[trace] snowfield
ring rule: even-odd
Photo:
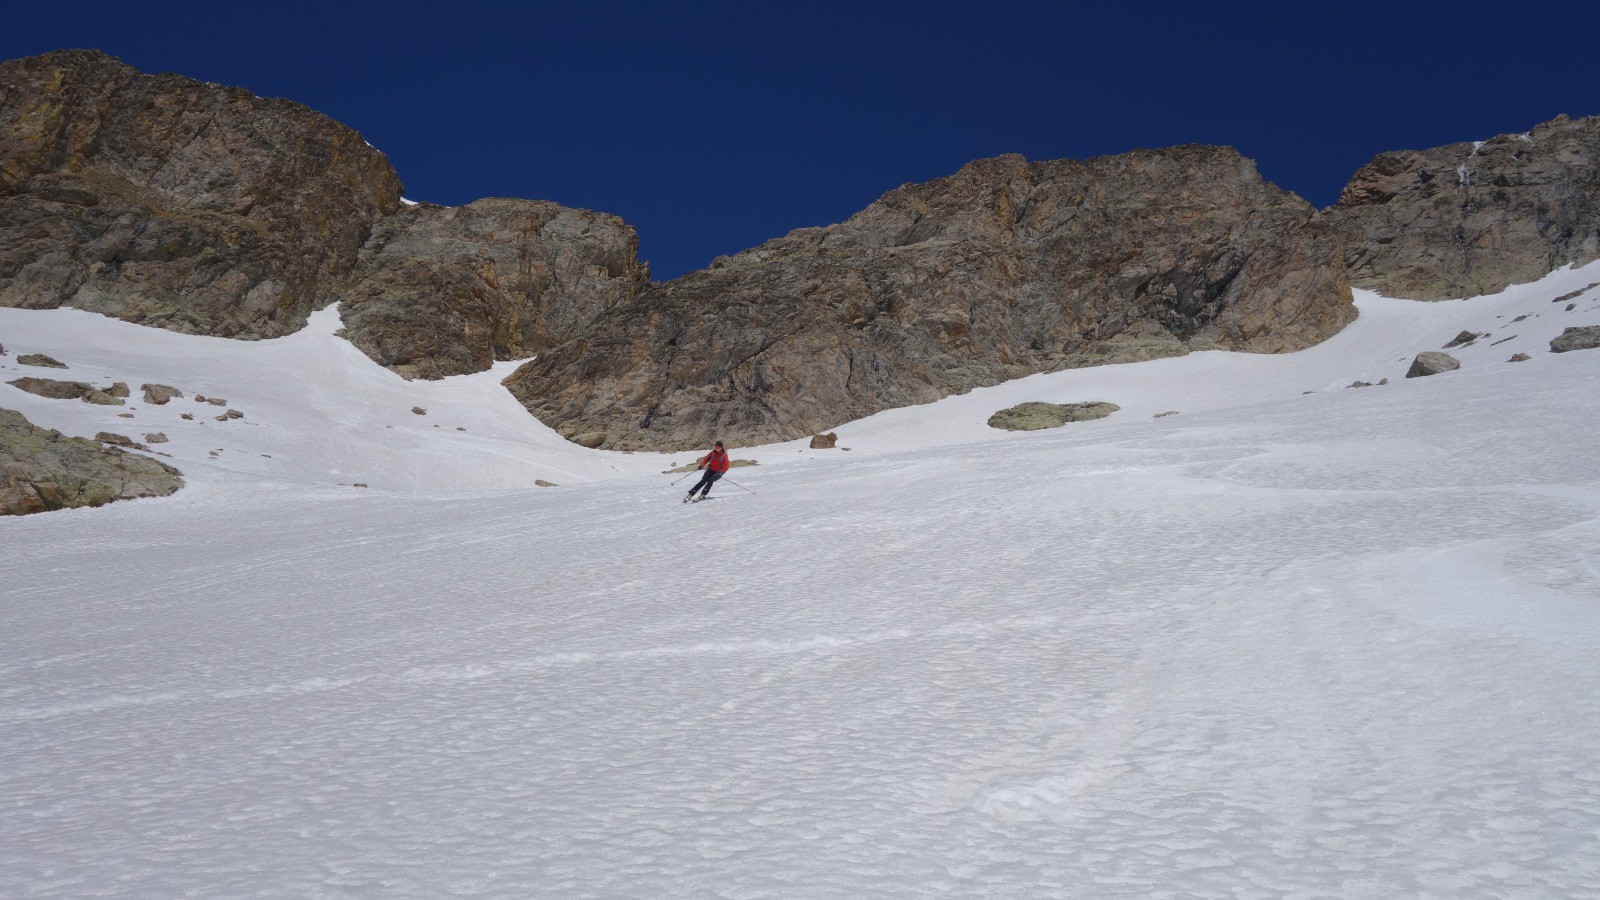
[[[431,383],[401,381],[338,338],[335,309],[295,336],[255,344],[179,335],[73,311],[0,310],[0,383],[24,374],[132,385],[128,408],[46,400],[0,384],[0,405],[71,434],[160,432],[189,485],[174,496],[0,521],[0,896],[194,898],[1597,897],[1600,879],[1600,351],[1547,352],[1564,326],[1600,324],[1600,287],[1551,303],[1600,280],[1600,262],[1485,298],[1425,304],[1358,294],[1362,318],[1320,347],[1280,357],[1219,353],[1037,376],[840,426],[840,450],[812,451],[802,442],[730,451],[757,462],[690,507],[664,470],[694,454],[611,454],[570,446],[523,412],[498,383],[513,367]],[[990,413],[1025,400],[1116,402],[1110,418],[1022,435],[987,428]],[[1490,335],[1456,350],[1461,370],[1407,381],[1409,360],[1467,329]],[[170,383],[188,395],[163,407],[140,402],[140,382]],[[194,393],[223,397],[246,418],[220,423]],[[18,366],[33,351],[68,362],[66,372]]]

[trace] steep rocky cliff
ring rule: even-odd
[[[1325,218],[1344,240],[1353,284],[1396,297],[1434,300],[1496,292],[1511,284],[1531,281],[1568,262],[1582,263],[1600,257],[1600,116],[1573,120],[1563,116],[1518,135],[1503,135],[1480,143],[1466,142],[1425,150],[1382,153],[1355,174]]]
[[[623,449],[676,449],[720,437],[744,444],[794,438],[892,407],[922,402],[1036,372],[1181,354],[1212,347],[1271,352],[1310,347],[1355,317],[1337,243],[1308,203],[1262,180],[1252,163],[1229,148],[1186,146],[1077,161],[1029,162],[1015,155],[975,162],[950,177],[894,190],[842,225],[798,231],[647,292],[598,320],[582,340],[566,343],[519,370],[506,383],[531,412],[581,444]]]
[[[68,305],[174,330],[241,338],[271,337],[295,331],[351,270],[374,222],[399,207],[400,182],[386,160],[354,131],[299,104],[173,75],[146,75],[100,52],[74,50],[0,63],[0,305],[34,308]]]
[[[495,360],[539,355],[506,382],[529,410],[579,443],[614,448],[685,448],[718,437],[743,443],[800,437],[891,407],[926,401],[1039,371],[1169,356],[1212,347],[1276,353],[1316,344],[1354,318],[1348,283],[1400,296],[1435,298],[1483,293],[1600,255],[1600,119],[1556,119],[1520,136],[1381,155],[1355,175],[1337,205],[1321,213],[1262,179],[1251,162],[1228,148],[1185,146],[1077,161],[1029,162],[1013,155],[972,163],[950,177],[894,190],[841,225],[800,230],[666,284],[651,283],[633,229],[615,217],[532,200],[488,199],[456,208],[400,205],[400,183],[384,157],[351,130],[301,105],[172,75],[145,75],[97,51],[64,51],[0,64],[0,305],[40,308],[69,305],[175,330],[240,338],[274,337],[299,329],[312,309],[341,300],[348,339],[374,359],[410,378],[481,371]]]
[[[637,233],[615,216],[568,208],[553,203],[510,199],[485,199],[454,209],[425,204],[408,207],[378,223],[347,286],[338,292],[348,339],[375,360],[408,377],[432,378],[484,370],[496,359],[526,358],[579,335],[600,315],[634,298],[649,281],[648,269],[637,261]]]

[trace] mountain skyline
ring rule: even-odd
[[[596,9],[473,10],[445,19],[404,11],[281,5],[271,11],[171,2],[135,10],[106,5],[18,10],[0,42],[0,59],[71,47],[100,48],[147,72],[169,71],[299,102],[352,126],[390,157],[411,199],[457,206],[489,195],[541,199],[614,214],[636,227],[654,278],[670,279],[798,228],[841,222],[895,186],[949,175],[968,162],[1016,151],[1031,159],[1085,158],[1139,148],[1201,143],[1235,146],[1271,180],[1323,208],[1375,153],[1516,133],[1563,113],[1579,116],[1597,112],[1582,56],[1551,50],[1551,33],[1600,25],[1600,10],[1577,3],[1546,3],[1540,16],[1495,20],[1494,56],[1483,55],[1482,6],[1349,4],[1337,19],[1313,19],[1265,4],[1235,4],[1224,14],[1159,3],[1111,11],[1022,4],[996,11],[950,3],[919,6],[916,15],[830,3],[804,9],[741,10],[729,5],[663,12],[638,3]]]

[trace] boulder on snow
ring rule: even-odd
[[[1551,352],[1566,352],[1575,350],[1600,348],[1600,326],[1577,326],[1566,328],[1561,335],[1551,341],[1550,346]]]
[[[151,444],[164,443],[168,442],[168,438],[164,433],[158,432],[156,433],[149,433],[145,435],[146,442]]]
[[[130,395],[130,389],[126,382],[115,382],[111,387],[104,389],[104,392],[115,398],[128,398]]]
[[[411,410],[412,413],[418,415],[425,415],[428,413],[426,409],[418,406],[414,406]]]
[[[1105,417],[1121,408],[1115,404],[1104,402],[1089,402],[1066,404],[1057,404],[1042,402],[1027,402],[995,413],[986,421],[989,426],[1005,430],[1021,431],[1038,430],[1059,427],[1070,422],[1086,421]]]
[[[31,377],[23,377],[6,382],[21,390],[43,397],[53,399],[82,399],[95,390],[90,383]]]
[[[85,402],[98,405],[125,405],[124,400],[112,392],[114,389],[98,389],[92,390],[81,398]]]
[[[174,398],[182,398],[184,395],[182,391],[174,387],[161,384],[151,384],[147,383],[142,385],[144,401],[154,405],[164,405]]]
[[[127,436],[116,433],[102,431],[97,433],[94,439],[101,443],[121,447],[144,450],[148,450],[147,446],[137,443]]]
[[[816,434],[811,437],[809,445],[811,449],[835,449],[838,435],[834,432],[830,432],[826,434]]]
[[[17,362],[22,365],[66,369],[67,365],[44,354],[25,354],[17,357]]]
[[[1460,361],[1449,354],[1437,351],[1425,351],[1418,354],[1415,358],[1405,377],[1410,378],[1428,376],[1454,370],[1460,368]]]
[[[1460,346],[1468,345],[1476,341],[1480,335],[1470,331],[1463,330],[1453,339],[1443,345],[1443,349],[1451,349]]]
[[[1527,361],[1531,358],[1528,354],[1519,352],[1513,355],[1507,362],[1516,362]]]

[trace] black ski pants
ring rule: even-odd
[[[717,472],[710,469],[706,469],[703,474],[701,480],[691,488],[688,495],[692,497],[698,489],[701,493],[702,497],[708,496],[712,484],[722,477],[723,473]]]

